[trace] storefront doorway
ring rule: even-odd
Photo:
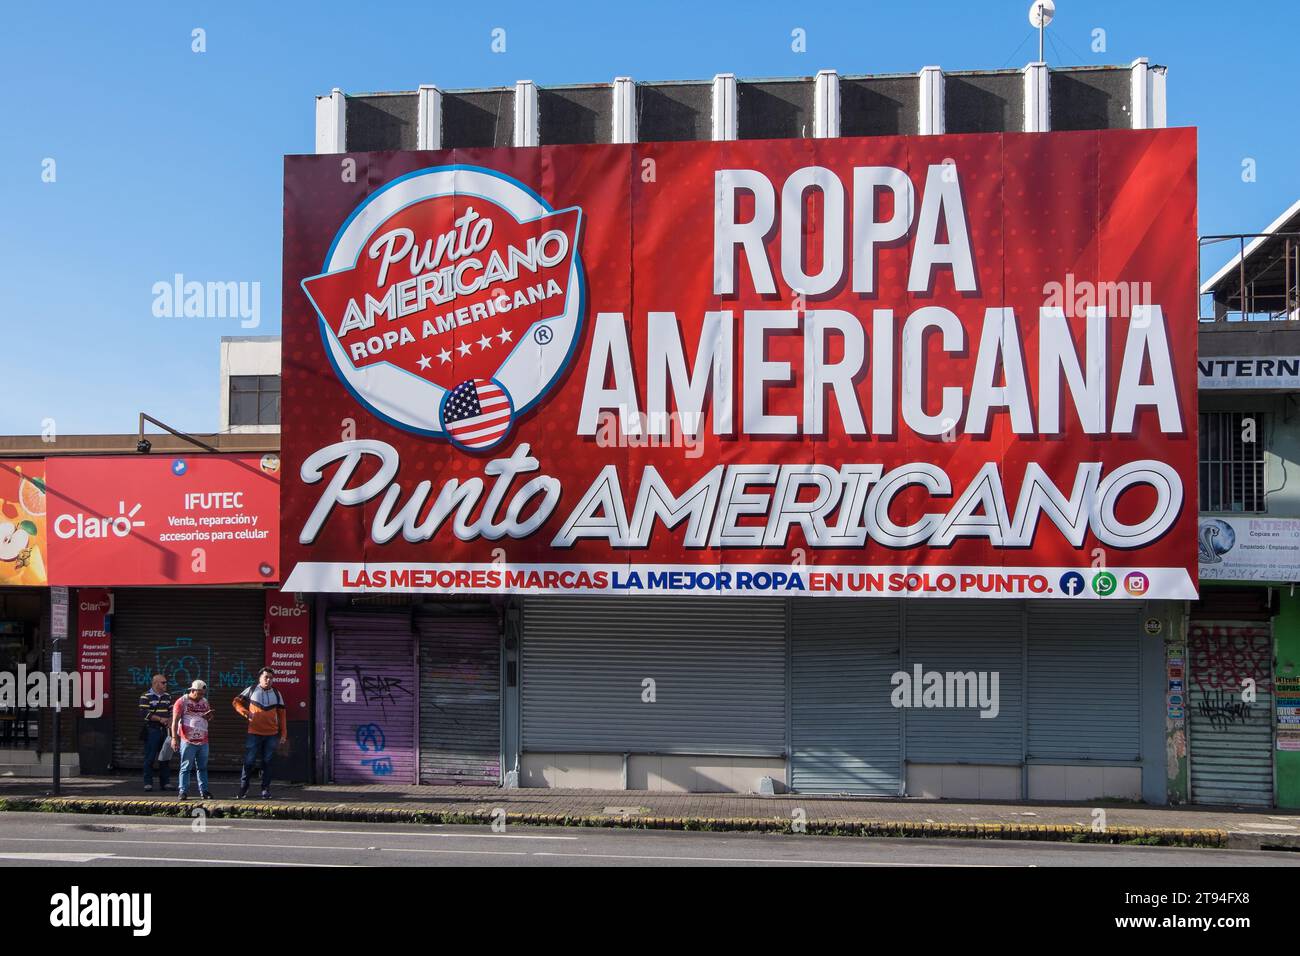
[[[0,588],[0,672],[13,675],[15,694],[11,701],[7,695],[0,699],[0,749],[39,749],[40,733],[40,708],[27,708],[22,692],[23,687],[18,675],[41,670],[43,653],[41,625],[46,591],[42,588]]]

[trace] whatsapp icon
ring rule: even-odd
[[[1108,571],[1101,571],[1095,575],[1092,582],[1092,586],[1095,593],[1101,596],[1109,596],[1116,590],[1117,582],[1115,575]]]

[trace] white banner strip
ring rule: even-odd
[[[1195,600],[1197,595],[1195,583],[1185,568],[1080,568],[933,566],[628,565],[374,563],[346,562],[302,562],[295,566],[281,590],[326,593],[390,592],[445,594],[671,594],[855,596]]]

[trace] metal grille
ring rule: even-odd
[[[1205,512],[1264,512],[1265,506],[1263,415],[1252,412],[1203,412],[1199,414],[1200,437],[1200,511]]]

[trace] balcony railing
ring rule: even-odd
[[[1300,232],[1272,232],[1253,234],[1214,235],[1200,237],[1198,246],[1200,303],[1199,318],[1204,323],[1275,322],[1300,322]],[[1236,253],[1229,262],[1207,276],[1205,261],[1208,251],[1220,252],[1226,247]]]

